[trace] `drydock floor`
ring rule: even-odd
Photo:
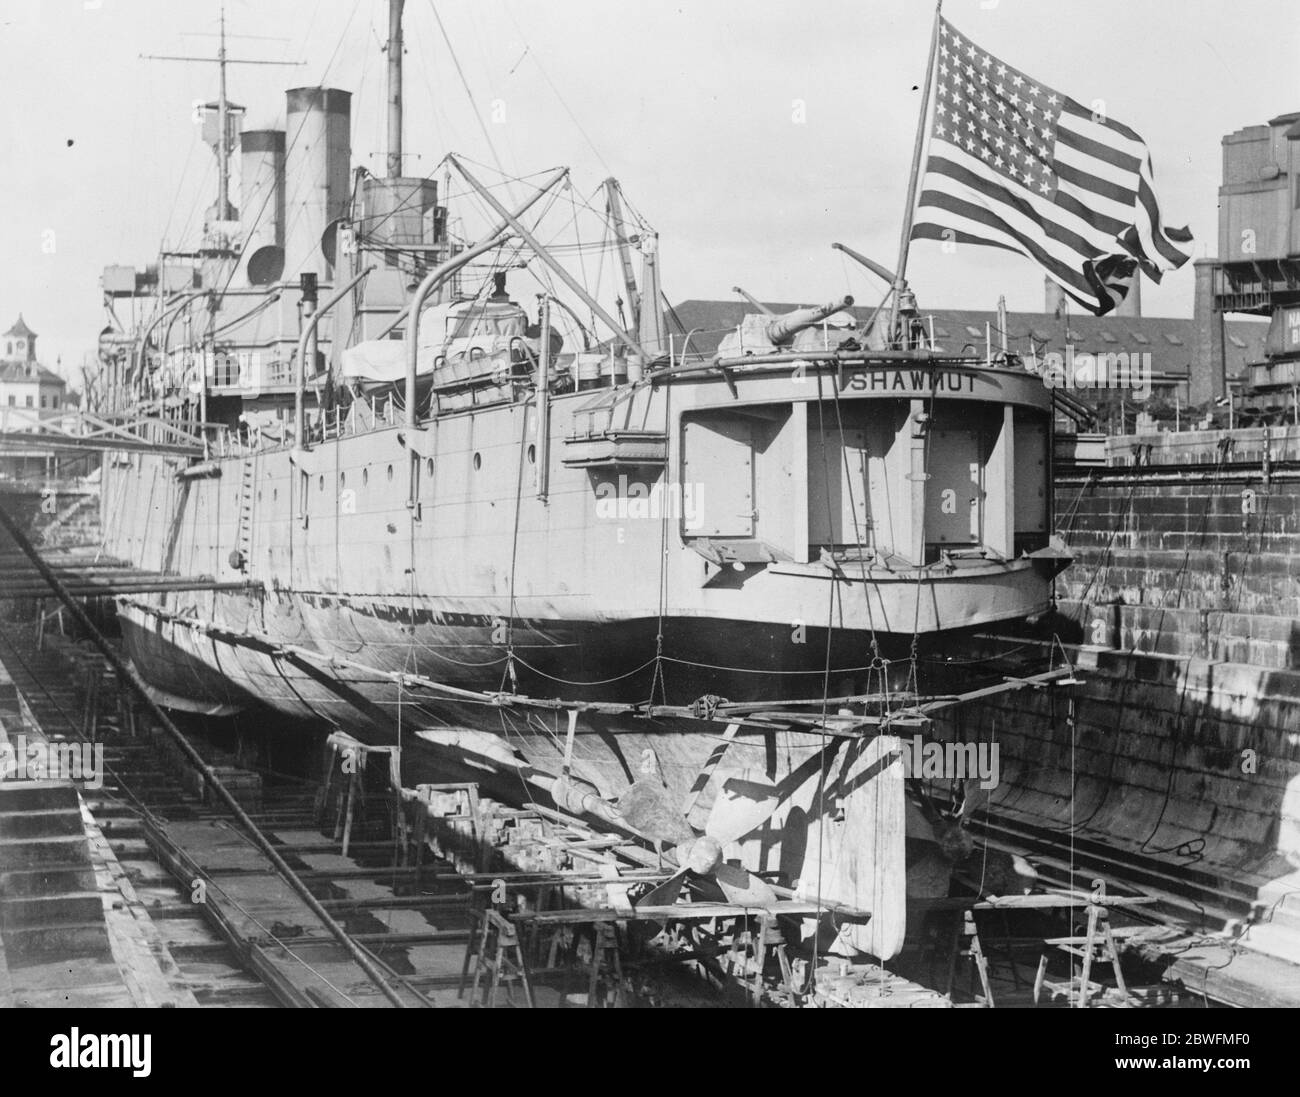
[[[73,743],[88,736],[103,747],[104,781],[0,782],[0,1001],[17,1006],[390,1006],[467,1006],[673,1005],[709,1008],[746,1004],[837,1007],[1068,1006],[1079,1004],[1080,968],[1067,954],[1088,896],[1062,875],[1057,896],[938,902],[926,916],[918,944],[886,968],[815,956],[816,980],[793,938],[742,919],[712,938],[695,926],[684,953],[669,961],[626,946],[638,934],[626,908],[557,916],[541,937],[527,918],[484,940],[486,894],[500,882],[534,890],[547,872],[477,871],[451,845],[435,853],[364,829],[362,805],[352,834],[343,801],[329,802],[323,788],[245,768],[216,749],[208,751],[223,780],[350,939],[383,967],[387,996],[201,786],[160,743],[99,656],[56,635],[39,651],[34,637],[10,632],[0,639],[0,736]],[[1089,1005],[1158,1008],[1300,1004],[1300,968],[1229,938],[1149,915],[1154,900],[1116,886],[1109,918],[1127,977],[1123,992],[1107,964],[1092,967]],[[546,842],[600,849],[602,838],[560,826],[548,829]]]

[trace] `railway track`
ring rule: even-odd
[[[171,742],[134,709],[103,656],[55,636],[46,642],[59,651],[39,650],[33,634],[0,630],[0,658],[22,696],[25,715],[52,740],[75,741],[86,736],[91,710],[99,711],[93,739],[104,747],[102,788],[81,787],[85,834],[112,864],[95,905],[126,907],[153,928],[146,965],[160,971],[151,1000],[110,1003],[204,1006],[365,1006],[390,1004],[308,909],[293,897],[283,878],[220,805],[201,795],[201,770],[180,768]],[[530,812],[479,802],[507,831],[514,827],[537,871],[497,868],[480,872],[457,833],[442,844],[446,859],[426,855],[422,842],[359,817],[344,853],[342,805],[327,818],[315,782],[237,769],[227,757],[219,767],[225,787],[239,791],[242,807],[326,913],[343,926],[349,942],[383,971],[386,988],[406,1006],[456,1007],[472,1004],[461,992],[468,943],[487,896],[509,878],[512,898],[566,887],[604,892],[602,873],[546,869],[565,829]],[[559,967],[536,972],[529,1004],[559,1006],[574,988],[595,985],[575,956]],[[715,1005],[723,992],[673,966],[663,981],[676,1004]],[[598,854],[610,844],[585,832],[571,836],[581,854]],[[510,1007],[521,1001],[517,983],[482,999]],[[731,989],[743,1000],[751,993],[743,973]],[[30,999],[32,1005],[62,1004],[45,997]],[[624,887],[640,879],[634,865]]]
[[[211,835],[227,846],[238,830],[228,825],[229,814],[207,802],[193,781],[145,730],[103,657],[77,648],[57,654],[37,649],[34,633],[0,629],[0,659],[21,698],[21,719],[54,743],[84,741],[94,709],[94,741],[103,747],[102,786],[82,783],[83,823],[95,863],[105,910],[128,914],[151,929],[146,943],[156,974],[149,996],[175,1005],[207,1007],[368,1004],[379,995],[339,946],[298,907],[285,904],[273,867],[251,847],[237,849],[234,868],[200,843]],[[230,785],[243,785],[244,808],[329,911],[346,925],[349,938],[376,958],[407,1005],[430,1005],[429,994],[454,995],[469,932],[471,891],[451,869],[426,868],[419,879],[393,864],[393,841],[352,841],[348,856],[320,823],[314,787],[302,781],[245,771],[228,776]],[[51,910],[87,899],[84,873],[71,873],[65,885],[45,865],[5,872],[7,889],[23,874]],[[279,920],[249,905],[249,887],[256,898],[272,887]],[[76,930],[95,943],[94,920],[88,910]],[[68,925],[50,945],[65,949],[74,927]],[[120,935],[114,942],[115,959],[123,966]],[[187,846],[199,840],[199,861]],[[31,1004],[58,1004],[40,995]]]
[[[246,973],[231,948],[209,924],[180,881],[165,872],[144,838],[143,804],[183,816],[202,809],[173,776],[160,768],[151,748],[118,738],[121,717],[111,714],[100,717],[105,738],[103,786],[98,789],[82,788],[88,836],[103,838],[99,854],[107,862],[114,889],[125,892],[120,901],[158,926],[162,937],[153,943],[170,989],[181,1001],[204,1007],[257,1007],[277,1004],[263,983]],[[21,695],[28,714],[50,741],[76,741],[82,737],[85,691],[75,689],[59,662],[27,645],[9,629],[0,630],[0,658]],[[49,865],[39,869],[56,903],[61,893],[58,878],[49,876]],[[7,885],[13,887],[13,873],[8,873]],[[64,893],[77,887],[72,881]]]

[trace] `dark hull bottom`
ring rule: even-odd
[[[390,634],[324,648],[311,643],[304,628],[271,629],[256,643],[218,638],[131,609],[120,618],[128,650],[146,681],[165,693],[199,702],[239,706],[262,705],[297,717],[329,721],[369,736],[389,734],[426,712],[436,723],[464,720],[466,706],[411,687],[403,690],[383,674],[410,673],[462,689],[516,694],[541,699],[687,706],[720,698],[736,702],[788,702],[915,689],[922,694],[948,694],[967,687],[970,676],[943,653],[964,648],[964,634],[954,631],[919,638],[912,664],[912,636],[695,618],[646,619],[613,624],[553,623],[545,631],[519,628],[512,647],[488,622],[414,629],[404,642],[395,642]],[[281,641],[375,668],[376,675],[351,665],[330,667],[266,650]]]

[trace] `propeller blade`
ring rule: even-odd
[[[760,770],[725,770],[718,774],[719,790],[705,827],[705,832],[724,846],[743,837],[759,827],[773,815],[780,803],[780,796],[776,785]]]
[[[777,895],[763,879],[741,868],[724,863],[716,868],[713,875],[729,903],[749,906],[771,906],[777,902]]]
[[[938,836],[935,825],[942,817],[928,810],[908,796],[905,802],[906,835],[908,840],[938,844]]]
[[[650,907],[659,906],[669,906],[676,902],[685,881],[686,870],[682,869],[647,893],[638,901],[637,905]]]
[[[675,846],[693,840],[695,835],[661,780],[654,776],[641,777],[624,792],[617,805],[620,812],[632,828],[661,842]]]
[[[645,894],[635,905],[641,907],[671,906],[677,901],[685,881],[686,870],[682,869],[668,879]],[[650,942],[666,929],[667,919],[661,922],[648,920],[634,922],[631,927],[631,933],[640,945]]]
[[[980,783],[973,778],[965,782],[963,786],[963,799],[960,814],[963,820],[968,823],[977,813],[985,808],[989,802],[991,790],[980,787]]]

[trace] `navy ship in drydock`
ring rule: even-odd
[[[211,589],[122,595],[116,608],[129,657],[164,705],[220,713],[258,706],[327,723],[367,742],[400,742],[404,773],[476,782],[504,801],[532,800],[645,839],[680,871],[648,897],[662,904],[689,890],[759,904],[781,893],[870,913],[838,934],[837,947],[889,959],[902,947],[907,893],[947,893],[931,854],[960,855],[960,822],[925,813],[905,797],[899,735],[957,697],[925,653],[994,622],[1022,622],[1050,610],[1053,578],[1068,560],[1051,537],[1052,392],[1014,357],[939,347],[902,274],[867,262],[891,284],[886,303],[865,317],[848,297],[774,316],[760,304],[705,357],[662,307],[660,239],[610,178],[579,211],[567,169],[504,181],[452,154],[428,178],[403,175],[401,0],[393,0],[389,47],[389,154],[383,178],[350,162],[350,93],[321,86],[289,90],[285,130],[243,130],[224,92],[208,115],[220,192],[189,263],[104,271],[110,322],[99,343],[113,386],[99,413],[134,416],[147,447],[106,459],[101,490],[106,551],[152,572],[211,576]],[[580,275],[584,241],[557,242],[579,212],[595,218],[619,284],[592,291]],[[240,187],[230,195],[229,164],[238,157]]]

